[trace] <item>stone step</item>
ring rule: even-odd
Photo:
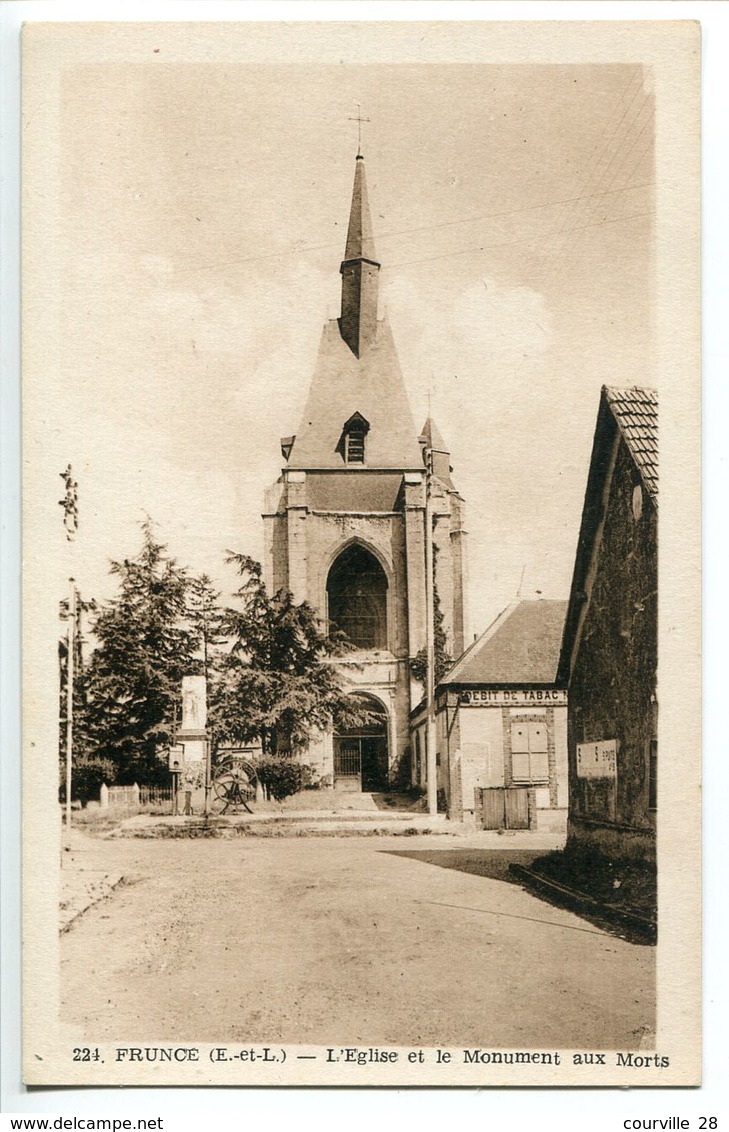
[[[253,830],[296,828],[297,834],[309,830],[322,833],[327,832],[383,829],[395,834],[408,830],[415,832],[431,831],[448,832],[449,824],[444,814],[433,816],[408,812],[377,812],[361,811],[350,814],[322,811],[285,811],[280,813],[244,813],[212,814],[207,820],[210,826],[221,830],[247,826]],[[181,834],[185,826],[195,827],[206,821],[203,815],[195,814],[189,817],[181,816],[156,816],[141,814],[128,818],[121,823],[117,832],[123,835],[156,828],[176,828]]]

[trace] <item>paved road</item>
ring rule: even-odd
[[[87,865],[123,872],[131,881],[84,914],[62,937],[63,1016],[97,1040],[154,1040],[505,1047],[528,1048],[635,1048],[654,1027],[655,995],[654,949],[608,935],[571,913],[553,907],[506,880],[508,859],[528,860],[533,854],[478,849],[425,837],[88,842]]]

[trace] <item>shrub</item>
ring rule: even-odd
[[[88,758],[75,763],[72,768],[72,799],[77,799],[84,807],[90,800],[98,800],[101,786],[105,781],[108,785],[114,781],[115,765],[111,760],[100,758]],[[65,766],[61,765],[61,780],[59,786],[59,802],[65,802]]]
[[[281,801],[287,797],[300,791],[311,782],[312,774],[312,769],[309,765],[300,763],[286,757],[271,757],[260,760],[256,765],[258,778],[262,785],[276,801]]]
[[[390,782],[392,790],[398,792],[404,792],[408,791],[411,785],[412,773],[412,752],[410,746],[407,746],[390,773]]]

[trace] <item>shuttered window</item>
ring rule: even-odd
[[[513,721],[511,725],[512,780],[519,783],[540,783],[549,781],[547,725],[542,721]]]

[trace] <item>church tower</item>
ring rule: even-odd
[[[434,423],[429,419],[421,435],[416,432],[389,323],[378,316],[379,261],[375,252],[363,156],[358,152],[344,257],[340,267],[342,285],[340,317],[325,323],[304,412],[296,434],[280,441],[285,464],[278,480],[266,494],[264,573],[269,592],[288,589],[296,601],[307,600],[321,615],[323,623],[345,632],[356,649],[340,662],[347,684],[379,721],[355,732],[323,736],[311,744],[305,759],[339,789],[372,790],[383,789],[398,775],[410,743],[409,715],[423,697],[423,688],[412,675],[410,662],[426,645],[425,531],[426,493],[430,489],[434,528],[434,572],[448,649],[457,658],[465,644],[463,501],[452,483],[449,453]]]

